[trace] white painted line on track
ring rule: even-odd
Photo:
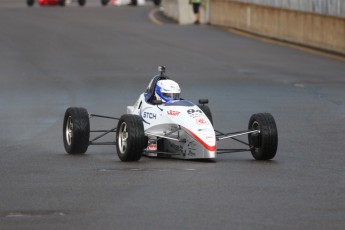
[[[159,10],[158,8],[155,8],[151,10],[149,14],[149,17],[152,22],[157,25],[163,25],[164,23],[156,18],[155,15]]]

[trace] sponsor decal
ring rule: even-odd
[[[179,116],[180,112],[178,111],[170,110],[166,112],[168,113],[167,114],[171,116]]]
[[[153,121],[151,120],[156,120],[157,118],[157,114],[150,112],[141,110],[140,113],[141,118],[143,121],[145,123],[150,125],[150,120]],[[148,109],[143,109],[146,110]]]
[[[157,143],[156,139],[149,139],[148,142],[147,150],[157,150]]]
[[[154,119],[155,120],[157,115],[153,113],[149,112],[143,112],[142,116],[143,118]]]
[[[147,146],[147,150],[155,150],[153,151],[157,150],[157,145],[155,144],[151,144]]]
[[[208,125],[209,124],[207,120],[203,118],[197,118],[195,119],[197,124],[200,125]]]
[[[188,115],[189,114],[200,113],[202,114],[202,111],[197,109],[198,110],[192,109],[191,109],[187,110]]]
[[[192,118],[204,117],[204,114],[190,114],[189,116]]]
[[[188,115],[192,118],[203,117],[204,115],[204,114],[201,110],[197,109],[196,110],[194,109],[190,109],[188,110],[187,111]]]

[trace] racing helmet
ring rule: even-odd
[[[168,102],[174,100],[179,100],[180,98],[181,88],[180,90],[179,84],[174,81],[169,79],[165,79],[163,80],[159,80],[156,85],[155,90],[155,95],[157,100],[161,100],[164,102]]]

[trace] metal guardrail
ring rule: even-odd
[[[279,8],[284,8],[292,10],[315,13],[323,14],[345,18],[345,0],[232,0],[235,1],[249,3],[261,5],[265,5],[274,7]]]

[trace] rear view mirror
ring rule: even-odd
[[[199,104],[203,104],[201,105],[205,104],[208,104],[209,103],[208,99],[199,99]]]

